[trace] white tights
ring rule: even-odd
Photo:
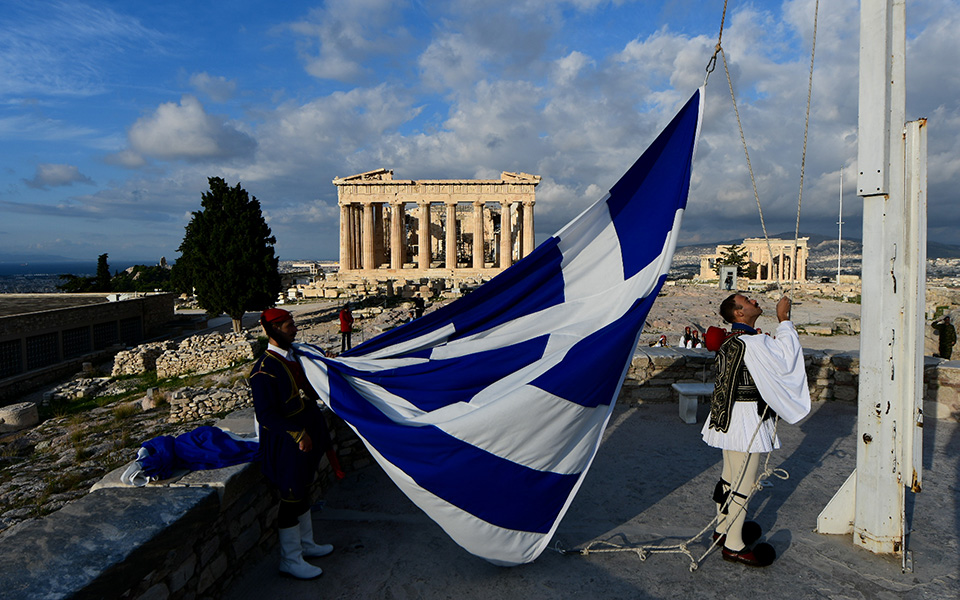
[[[747,511],[747,500],[756,485],[760,460],[760,453],[749,453],[723,450],[723,466],[722,477],[724,481],[731,482],[730,494],[731,498],[728,509],[728,514],[720,513],[716,531],[721,534],[726,534],[725,548],[736,551],[742,550],[745,546],[742,536],[742,531]],[[743,469],[742,479],[738,479]]]

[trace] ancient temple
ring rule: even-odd
[[[387,275],[392,274],[433,276],[496,273],[532,252],[535,247],[534,234],[535,189],[542,177],[523,173],[502,172],[500,180],[393,180],[393,170],[381,169],[333,180],[338,189],[338,204],[340,208],[339,272],[363,275]]]
[[[805,281],[807,276],[808,245],[809,237],[803,237],[796,241],[796,249],[794,240],[770,239],[768,244],[765,238],[746,238],[740,246],[744,247],[749,264],[756,267],[756,273],[752,281]],[[706,280],[717,280],[716,264],[730,245],[716,246],[715,254],[700,255],[700,273],[697,279]]]

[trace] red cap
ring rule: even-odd
[[[267,323],[279,323],[292,318],[292,314],[286,310],[275,308],[271,308],[264,311],[261,315],[261,321]]]

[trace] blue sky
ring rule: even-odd
[[[545,239],[611,187],[701,82],[719,30],[723,0],[483,0],[338,0],[325,2],[173,1],[168,2],[0,0],[0,259],[57,256],[90,260],[107,251],[113,261],[174,259],[191,212],[198,209],[210,175],[238,183],[260,200],[282,259],[337,258],[338,214],[333,178],[381,168],[393,169],[397,178],[498,178],[501,171],[523,171],[544,177],[537,191],[537,239]],[[814,0],[729,2],[723,38],[769,233],[791,231],[795,227]],[[855,196],[859,3],[854,0],[821,1],[800,230],[836,236],[840,169],[844,175],[844,237],[860,235],[860,200]],[[929,239],[956,244],[960,216],[960,4],[953,0],[910,0],[908,10],[908,119],[929,118]],[[709,77],[705,115],[681,245],[762,234],[722,65]]]

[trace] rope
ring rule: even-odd
[[[759,197],[758,190],[751,162],[734,90],[725,53],[722,49],[720,51],[732,100],[738,126],[739,132],[746,158],[749,173],[753,191],[757,205],[762,229],[767,246],[771,267],[773,258],[772,247],[766,228],[762,207]],[[778,290],[782,293],[782,287],[778,270],[776,282]]]
[[[558,540],[553,549],[562,554],[578,554],[585,556],[592,554],[633,552],[642,562],[652,554],[684,554],[690,559],[691,563],[689,568],[691,572],[696,571],[705,558],[717,547],[720,538],[713,540],[710,546],[698,557],[694,555],[689,546],[697,541],[709,531],[713,530],[719,518],[718,514],[693,536],[677,544],[671,545],[638,544],[640,545],[617,544],[608,540],[598,540],[591,542],[581,549],[565,549]],[[763,471],[758,474],[757,480],[750,493],[734,514],[730,514],[729,509],[734,495],[732,491],[738,488],[743,479],[748,461],[744,461],[735,483],[731,481],[731,491],[721,509],[721,513],[727,510],[727,517],[731,522],[744,511],[752,498],[762,487],[763,482],[771,476],[784,480],[789,479],[789,474],[785,469],[779,468],[770,469],[769,463],[772,452],[766,455]],[[770,408],[766,407],[747,447],[751,448]],[[775,439],[779,417],[775,417],[773,436]]]
[[[689,545],[697,541],[718,522],[718,514],[694,536],[674,545],[620,545],[607,540],[596,540],[579,549],[565,549],[558,540],[553,549],[562,554],[579,554],[585,556],[590,554],[632,552],[642,561],[652,554],[663,553],[685,554],[690,560],[690,572],[695,571],[707,556],[717,547],[720,538],[713,540],[710,546],[697,558],[691,551]],[[772,266],[772,247],[766,228],[765,221],[738,107],[726,57],[721,42],[728,0],[724,0],[720,29],[714,51],[706,67],[705,85],[716,64],[717,56],[721,55],[729,88],[763,232]],[[816,0],[804,133],[804,138],[801,162],[798,204],[793,253],[791,260],[791,272],[796,273],[796,259],[799,235],[799,224],[802,202],[802,196],[812,90],[812,85],[819,7],[819,0]],[[789,473],[783,468],[769,468],[772,452],[767,452],[763,467],[750,493],[734,515],[728,513],[734,495],[733,490],[738,488],[744,477],[749,460],[743,462],[735,485],[731,481],[731,490],[719,513],[727,511],[727,519],[734,521],[746,507],[765,481],[772,476],[784,480],[789,479]],[[769,410],[767,405],[758,423],[747,447],[751,449]],[[774,422],[773,437],[775,440],[779,420],[777,415]],[[776,280],[778,290],[783,293],[779,271]],[[791,276],[791,291],[795,279]]]
[[[727,0],[724,0],[724,4],[722,13],[720,26],[717,43],[716,43],[714,51],[706,67],[706,72],[703,84],[705,86],[707,83],[709,76],[715,69],[717,56],[722,50],[721,44],[727,6]]]
[[[803,148],[801,162],[797,215],[795,231],[795,237],[791,259],[791,273],[797,274],[796,263],[799,234],[800,218],[805,167],[808,131],[811,103],[815,52],[817,33],[819,0],[815,4],[815,10],[810,65],[808,81],[808,89],[805,120]],[[791,277],[791,290],[793,287],[794,279]]]
[[[790,273],[796,274],[796,261],[799,233],[799,225],[802,203],[802,196],[811,101],[812,95],[812,86],[819,7],[819,0],[815,4],[814,24],[807,97],[803,146],[801,164],[798,205]],[[726,76],[737,121],[739,133],[744,150],[752,187],[757,205],[762,229],[767,246],[771,267],[773,256],[772,247],[766,227],[761,203],[747,145],[734,90],[725,53],[718,40],[717,48],[711,60],[714,64],[717,52],[722,57]],[[781,264],[776,273],[776,283],[778,291],[783,294],[780,273],[783,269]],[[791,276],[791,292],[795,277]],[[726,11],[726,0],[725,0],[724,15]]]

